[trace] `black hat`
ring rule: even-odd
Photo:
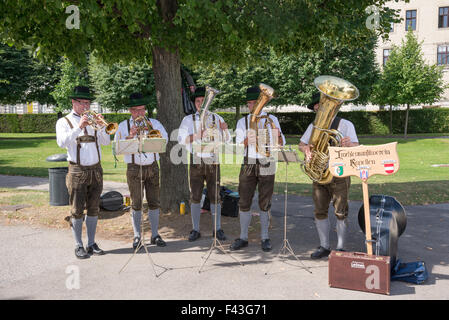
[[[194,102],[197,97],[204,97],[205,95],[205,91],[206,93],[205,87],[197,87],[191,98],[193,102]]]
[[[260,94],[260,88],[258,86],[254,86],[247,89],[246,94],[246,101],[257,100]]]
[[[320,99],[320,95],[321,96],[319,92],[313,94],[311,102],[307,105],[307,108],[313,111],[314,111],[314,108],[315,104],[319,103]]]
[[[128,108],[130,108],[136,106],[146,105],[150,103],[150,101],[149,97],[144,97],[142,93],[133,93],[129,96],[129,100],[127,104],[126,104]]]
[[[76,86],[73,90],[72,94],[69,97],[69,98],[74,99],[79,99],[94,100],[94,98],[95,97],[91,96],[89,88],[84,86]]]

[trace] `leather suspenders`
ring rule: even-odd
[[[97,131],[95,129],[95,136],[89,136],[86,128],[84,128],[84,136],[77,137],[76,142],[77,140],[77,165],[81,165],[80,160],[80,156],[81,142],[86,143],[95,142],[97,151],[98,159],[99,164],[100,162],[100,155],[98,143]],[[72,130],[74,128],[70,120],[66,117],[64,117],[69,125]]]

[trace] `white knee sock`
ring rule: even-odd
[[[200,223],[201,209],[200,204],[192,203],[191,206],[191,212],[193,228],[195,230],[198,232],[200,231]]]
[[[324,219],[320,220],[315,218],[315,222],[319,237],[321,247],[325,248],[326,249],[330,249],[329,240],[329,233],[330,227],[329,218]]]
[[[337,219],[336,226],[337,235],[338,239],[337,245],[337,249],[344,249],[345,239],[346,239],[347,227],[347,221],[346,219],[342,220]]]
[[[72,218],[71,217],[72,228],[72,232],[75,239],[76,245],[79,247],[83,247],[82,236],[82,230],[83,222],[83,218],[78,219]]]
[[[134,234],[134,237],[141,237],[141,211],[136,211],[132,210],[132,222]]]
[[[158,234],[159,216],[159,209],[154,209],[156,210],[149,210],[149,212],[148,214],[151,226],[152,238],[155,238]]]
[[[251,218],[252,216],[250,211],[246,212],[240,212],[240,224],[241,230],[240,239],[248,241],[248,232],[249,226],[251,222]]]
[[[261,240],[269,239],[268,231],[269,225],[269,217],[268,212],[262,211],[260,213],[261,232]]]
[[[97,227],[98,216],[86,216],[86,220],[87,238],[88,242],[87,246],[89,247],[93,245],[95,242],[96,227]]]

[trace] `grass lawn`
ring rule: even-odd
[[[403,205],[449,202],[449,167],[431,167],[436,164],[449,164],[449,138],[421,139],[427,135],[420,134],[410,136],[404,140],[401,135],[391,137],[379,138],[359,136],[360,144],[371,145],[382,144],[397,141],[400,164],[400,170],[393,176],[374,176],[369,179],[369,194],[386,194],[396,197]],[[58,147],[56,143],[55,134],[10,134],[0,133],[0,174],[37,176],[48,177],[48,168],[66,166],[66,163],[54,162],[47,162],[46,158],[51,155],[65,152],[65,150]],[[301,170],[298,164],[290,164],[288,170],[288,186],[289,194],[311,196],[311,181]],[[115,181],[125,182],[126,165],[124,164],[122,156],[118,156],[119,161],[115,168],[111,146],[102,147],[104,179]],[[235,164],[221,164],[222,184],[233,190],[237,190],[240,165],[238,159]],[[285,163],[279,163],[276,178],[275,193],[283,193],[285,186]],[[350,194],[350,200],[362,200],[361,181],[353,176]],[[286,144],[291,144],[297,151],[298,136],[288,136]],[[449,136],[449,134],[443,134],[437,136]]]

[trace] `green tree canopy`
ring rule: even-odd
[[[421,45],[411,29],[402,42],[401,46],[394,46],[387,62],[384,67],[380,78],[373,91],[373,102],[382,105],[398,106],[399,105],[406,105],[407,107],[404,135],[407,136],[408,112],[411,105],[428,104],[432,104],[440,99],[446,87],[443,80],[443,68],[439,66],[426,64],[424,60]]]
[[[0,11],[3,17],[0,21],[0,38],[17,45],[30,44],[44,57],[66,56],[76,62],[86,62],[86,52],[92,52],[97,57],[108,64],[121,61],[128,62],[134,59],[148,62],[153,68],[158,106],[158,118],[170,132],[178,128],[183,116],[182,110],[180,64],[196,65],[199,61],[208,62],[225,62],[232,63],[245,61],[247,50],[262,52],[271,47],[279,53],[296,53],[302,51],[321,50],[326,38],[338,43],[355,47],[371,34],[365,23],[368,15],[364,10],[372,4],[380,8],[381,22],[377,32],[388,35],[392,13],[390,9],[382,7],[388,0],[266,0],[262,2],[254,0],[148,0],[126,1],[122,0],[32,1],[5,0],[0,2]],[[161,156],[161,211],[178,211],[180,200],[187,201],[189,197],[186,166],[175,166],[170,160],[171,150],[177,145],[177,141],[170,141],[167,146],[167,152]],[[79,29],[65,27],[70,16],[64,12],[69,5],[76,5],[80,15]]]
[[[34,58],[29,50],[24,49],[20,50],[5,44],[0,44],[0,103],[12,104],[19,103],[23,103],[31,101],[37,101],[42,104],[54,103],[54,99],[50,94],[59,78],[59,70],[55,64],[47,64]]]
[[[133,62],[125,65],[124,63],[115,63],[110,66],[100,63],[95,57],[91,57],[89,65],[89,73],[92,87],[95,91],[96,95],[96,100],[102,107],[110,109],[114,111],[127,110],[126,104],[131,93],[136,92],[140,92],[145,95],[150,96],[152,101],[149,105],[147,109],[150,115],[156,107],[157,103],[154,85],[154,78],[151,66],[146,63],[138,62]]]

